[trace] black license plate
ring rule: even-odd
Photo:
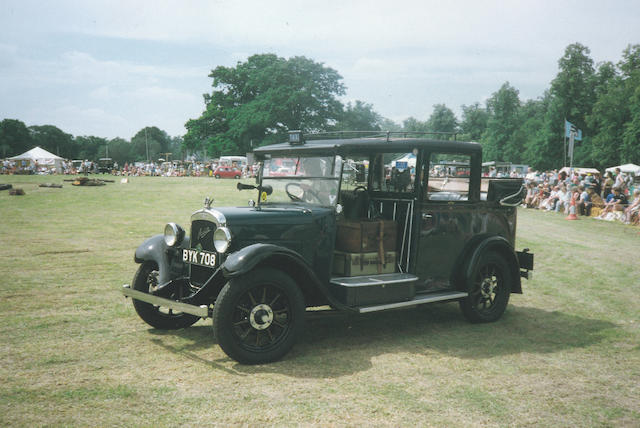
[[[204,251],[189,249],[183,249],[182,256],[182,260],[187,263],[207,267],[216,267],[218,262],[217,253],[213,253]]]

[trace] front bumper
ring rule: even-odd
[[[164,307],[203,318],[207,318],[211,316],[211,311],[208,305],[202,305],[198,306],[172,300],[156,296],[132,289],[128,283],[122,286],[122,292],[125,297],[128,297],[158,306]]]

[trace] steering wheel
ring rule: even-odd
[[[298,183],[292,182],[285,185],[285,191],[291,200],[301,202],[313,202],[306,196],[308,195],[312,196],[318,203],[323,203],[318,194],[308,186],[303,186]],[[302,196],[297,196],[289,191],[290,186],[297,187],[302,191]]]
[[[366,186],[360,185],[356,187],[355,187],[352,192],[353,192],[354,196],[357,195],[358,191],[362,191],[366,192],[367,190]]]

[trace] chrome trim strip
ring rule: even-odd
[[[463,292],[447,292],[443,293],[439,293],[430,295],[416,297],[413,300],[400,302],[373,306],[362,307],[358,308],[358,313],[366,313],[411,306],[423,304],[440,301],[452,300],[467,297],[469,293]]]
[[[148,294],[137,290],[131,289],[129,284],[124,284],[121,290],[125,297],[131,297],[131,298],[155,305],[164,307],[204,318],[209,318],[209,309],[207,305],[196,306]]]
[[[216,210],[204,208],[193,213],[191,217],[191,221],[199,220],[203,220],[212,222],[216,223],[217,227],[226,226],[226,219],[224,215],[220,212]]]

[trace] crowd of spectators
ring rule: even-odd
[[[0,174],[34,174],[43,175],[59,173],[67,175],[80,175],[97,174],[102,171],[121,176],[176,176],[180,177],[187,176],[197,177],[206,176],[213,177],[215,170],[219,166],[217,162],[133,162],[119,166],[116,161],[106,171],[95,162],[87,160],[74,161],[68,160],[61,161],[59,171],[52,165],[39,165],[38,162],[18,161],[5,159],[0,162]],[[257,171],[257,165],[232,165],[242,171],[242,177],[254,177]]]
[[[529,171],[525,178],[525,184],[527,191],[522,207],[551,211],[568,215],[590,216],[597,219],[612,221],[616,220],[635,225],[640,224],[640,186],[631,174],[625,174],[617,167],[614,172],[606,172],[603,177],[599,172],[569,172],[565,170],[557,171],[537,172]]]

